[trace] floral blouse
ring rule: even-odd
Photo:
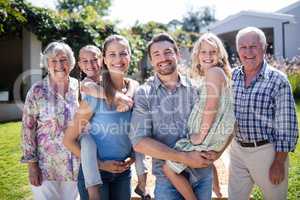
[[[78,107],[78,81],[75,79],[70,77],[69,87],[65,97],[55,92],[49,83],[49,77],[46,78],[32,86],[27,95],[23,110],[22,129],[22,145],[23,155],[20,161],[24,163],[33,162],[38,162],[42,172],[43,180],[60,181],[76,181],[79,165],[79,160],[65,148],[62,142],[67,123],[71,120]]]

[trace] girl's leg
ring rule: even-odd
[[[178,174],[174,172],[169,168],[167,164],[164,164],[162,170],[163,168],[163,171],[166,176],[174,186],[180,193],[184,198],[184,199],[193,200],[197,200],[197,199],[193,191],[192,187],[189,182],[182,174]]]
[[[81,161],[82,167],[85,183],[85,185],[88,191],[89,199],[92,200],[99,200],[100,198],[99,188],[99,184],[102,184],[101,176],[98,168],[97,149],[96,145],[91,135],[87,134],[83,134],[81,137],[80,141],[81,149]]]
[[[145,158],[145,155],[137,152],[135,152],[135,167],[138,180],[137,187],[136,185],[135,192],[142,197],[149,195],[146,187],[147,179],[147,174],[148,170]]]
[[[213,173],[213,190],[217,197],[220,198],[222,197],[222,195],[219,182],[218,173],[216,168],[214,164],[212,165]]]
[[[136,187],[134,191],[137,194],[142,198],[140,199],[148,199],[150,200],[151,198],[150,194],[147,187],[146,188],[147,178],[147,173],[145,173],[141,175],[138,175],[138,182]]]
[[[97,185],[89,186],[87,189],[88,192],[89,200],[100,200],[99,184]]]
[[[147,177],[147,173],[143,174],[137,176],[138,180],[137,186],[145,195],[146,191],[146,187]]]

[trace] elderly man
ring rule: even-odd
[[[162,170],[165,159],[183,163],[192,168],[190,172],[193,173],[193,178],[190,177],[194,191],[197,197],[204,200],[211,199],[212,175],[212,170],[209,166],[218,155],[213,152],[178,152],[172,148],[178,139],[186,137],[187,133],[187,121],[190,113],[195,102],[198,97],[197,90],[191,84],[189,80],[178,73],[177,68],[179,56],[179,52],[175,41],[167,34],[160,34],[153,37],[148,46],[148,52],[150,60],[156,74],[143,85],[139,87],[134,98],[135,104],[132,117],[132,126],[130,138],[136,151],[149,155],[153,157],[153,173],[156,177],[155,192],[155,199],[160,200],[168,199],[173,200],[182,199],[181,195],[167,179]]]
[[[298,128],[294,100],[292,95],[291,88],[286,75],[269,65],[264,58],[266,50],[266,38],[264,34],[260,29],[253,27],[248,27],[239,31],[236,37],[236,45],[242,66],[233,70],[233,86],[235,94],[235,113],[238,126],[235,138],[233,141],[230,152],[229,189],[229,199],[234,200],[247,200],[255,183],[261,188],[266,200],[282,200],[287,198],[288,178],[288,153],[294,150],[297,142],[298,134]]]

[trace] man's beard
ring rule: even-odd
[[[173,64],[168,65],[166,68],[162,69],[159,68],[157,71],[157,73],[164,76],[169,75],[173,73],[174,73],[174,72],[176,69],[176,64],[173,63]]]

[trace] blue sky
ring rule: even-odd
[[[220,20],[225,18],[230,15],[234,14],[242,10],[253,10],[267,12],[272,12],[276,11],[293,3],[298,0],[253,0],[249,1],[243,0],[112,0],[113,4],[110,10],[110,14],[109,18],[115,20],[121,20],[120,27],[129,26],[134,24],[138,20],[143,23],[147,22],[151,20],[159,22],[166,23],[173,19],[181,19],[184,14],[187,10],[200,8],[204,6],[210,6],[215,8],[216,14],[216,18]],[[41,6],[51,8],[55,7],[56,0],[27,0],[37,6]]]

